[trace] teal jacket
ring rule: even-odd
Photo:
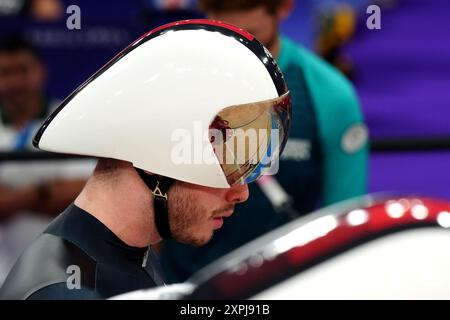
[[[361,113],[358,99],[352,86],[346,78],[332,66],[304,48],[286,38],[282,38],[280,54],[277,59],[278,63],[286,78],[293,97],[293,115],[291,137],[295,137],[303,131],[301,127],[307,124],[294,117],[299,109],[306,108],[311,114],[311,119],[302,119],[312,121],[313,113],[316,121],[316,127],[321,155],[320,169],[321,173],[321,188],[322,204],[327,205],[366,193],[368,151],[367,132]]]

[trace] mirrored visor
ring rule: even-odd
[[[230,186],[237,184],[251,183],[264,174],[275,174],[278,170],[279,156],[283,150],[288,137],[291,115],[291,101],[289,91],[283,95],[274,99],[258,102],[228,107],[222,110],[215,118],[209,127],[209,138],[222,169]]]

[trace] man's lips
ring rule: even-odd
[[[231,209],[222,214],[221,215],[220,217],[226,218],[231,216],[233,214],[234,210],[235,209]]]
[[[218,229],[222,227],[223,223],[223,218],[221,217],[217,217],[213,218],[214,229]]]
[[[233,214],[234,208],[231,208],[213,217],[213,220],[215,229],[219,229],[223,224],[223,219],[229,217]]]
[[[222,212],[219,214],[217,214],[213,217],[214,219],[219,218],[225,218],[229,217],[233,214],[234,210],[234,208],[231,208],[227,210]]]

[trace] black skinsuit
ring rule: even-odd
[[[154,253],[146,248],[138,248],[129,246],[122,241],[97,219],[83,210],[72,204],[59,216],[48,227],[23,254],[12,269],[0,290],[0,299],[103,299],[131,291],[163,285],[159,263]],[[146,267],[142,266],[145,259]]]

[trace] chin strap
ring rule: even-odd
[[[137,172],[143,181],[153,194],[154,204],[154,214],[155,224],[158,231],[161,237],[165,239],[171,239],[172,235],[170,229],[169,219],[168,214],[168,197],[167,193],[169,189],[175,181],[175,180],[166,177],[160,178],[156,176],[146,174],[144,170],[135,168]]]

